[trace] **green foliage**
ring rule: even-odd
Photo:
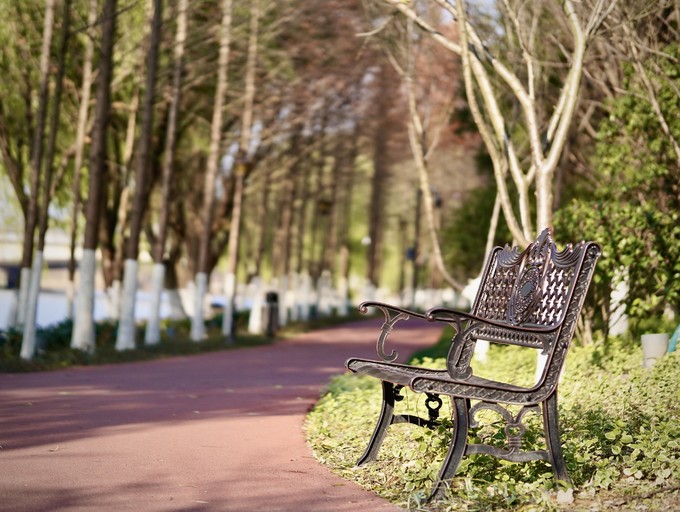
[[[486,242],[486,236],[488,232],[496,195],[496,187],[483,187],[471,192],[461,207],[455,211],[442,233],[443,246],[447,248],[444,256],[448,268],[453,269],[458,278],[469,278],[476,277],[480,272],[485,258]],[[501,245],[507,242],[511,237],[502,214],[500,216],[495,238],[495,243]]]
[[[103,321],[95,324],[96,350],[92,353],[70,348],[73,321],[68,320],[43,328],[39,328],[36,333],[37,345],[36,355],[32,361],[25,361],[19,357],[22,340],[22,331],[15,329],[0,331],[0,372],[13,372],[36,371],[59,369],[79,365],[93,365],[126,362],[200,353],[234,348],[254,346],[271,343],[271,339],[261,336],[250,335],[240,332],[235,344],[227,345],[221,332],[221,322],[218,317],[207,322],[208,338],[199,344],[189,338],[190,320],[167,320],[163,321],[160,344],[146,347],[143,342],[144,332],[144,324],[137,325],[136,338],[136,349],[117,352],[115,347],[118,324],[114,321]],[[248,319],[243,315],[237,315],[236,326],[243,332]]]
[[[42,328],[38,328],[36,334],[37,345],[36,355],[32,361],[28,362],[20,358],[22,339],[22,331],[12,328],[0,332],[0,372],[17,372],[59,369],[77,365],[93,365],[153,359],[181,355],[187,355],[220,350],[257,346],[272,343],[272,339],[264,336],[247,334],[248,314],[239,311],[235,315],[235,326],[238,334],[235,345],[227,345],[221,332],[222,314],[215,315],[206,322],[207,339],[198,344],[190,339],[190,319],[173,320],[165,319],[161,321],[161,339],[159,344],[154,346],[144,346],[145,324],[138,324],[136,330],[136,349],[119,352],[115,348],[118,323],[109,319],[95,324],[96,349],[93,354],[70,348],[73,324],[72,320],[67,320]],[[284,338],[315,329],[319,329],[366,318],[357,311],[350,311],[349,315],[342,317],[336,316],[311,318],[308,322],[292,322],[275,333],[278,338]]]
[[[353,480],[402,506],[417,510],[549,510],[563,507],[580,510],[631,509],[673,509],[678,502],[678,485],[680,481],[680,387],[680,356],[674,353],[660,359],[650,371],[641,367],[642,356],[639,345],[613,338],[609,343],[574,348],[568,357],[564,379],[560,386],[560,420],[565,458],[574,486],[573,501],[556,486],[551,468],[543,462],[515,464],[480,455],[465,457],[453,481],[446,501],[425,507],[424,500],[435,479],[450,440],[450,422],[433,431],[409,425],[391,426],[378,459],[358,469],[352,468],[368,442],[379,410],[381,392],[378,379],[348,375],[337,377],[329,384],[328,391],[308,417],[306,427],[309,441],[317,458],[343,477]],[[535,352],[517,347],[491,346],[487,364],[475,364],[475,373],[497,379],[511,369],[525,385],[534,376]],[[504,435],[494,415],[481,416],[482,426],[475,431],[472,442],[484,441],[503,445]],[[537,415],[528,415],[524,447],[544,448],[541,422]],[[397,404],[397,412],[426,413],[423,395],[408,392],[405,400]],[[444,359],[426,359],[420,363],[440,368],[444,368]],[[450,411],[445,403],[441,414],[447,418]]]
[[[680,310],[680,160],[674,151],[670,137],[665,133],[636,74],[627,69],[626,89],[631,92],[610,103],[610,115],[599,127],[595,161],[600,183],[595,192],[585,193],[555,214],[558,231],[567,238],[584,238],[597,240],[604,246],[595,281],[600,290],[599,304],[607,304],[609,288],[625,276],[629,281],[629,291],[626,303],[627,312],[635,325],[649,317],[660,317],[665,309]],[[659,105],[675,141],[680,140],[680,75],[676,66],[664,66],[664,75],[657,76]],[[675,61],[680,55],[679,45],[673,45],[665,50]],[[651,65],[648,73],[654,74]]]

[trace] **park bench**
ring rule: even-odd
[[[562,452],[558,422],[557,389],[563,365],[600,252],[598,244],[583,241],[574,246],[569,245],[561,252],[557,251],[550,233],[547,229],[522,252],[516,247],[496,247],[489,255],[470,314],[444,308],[430,309],[425,315],[377,302],[365,302],[359,306],[363,313],[371,306],[383,312],[385,319],[377,340],[377,351],[381,361],[356,358],[349,359],[345,365],[354,373],[378,378],[382,383],[382,408],[371,439],[357,466],[375,460],[390,424],[409,423],[433,429],[442,423],[439,416],[443,395],[450,397],[453,428],[451,443],[430,496],[430,500],[442,498],[464,455],[485,454],[513,462],[548,461],[558,481],[570,483]],[[446,360],[446,371],[395,363],[398,355],[394,350],[386,353],[385,342],[397,323],[410,317],[446,323],[453,327],[454,333]],[[544,357],[545,364],[536,384],[529,387],[486,379],[476,375],[471,364],[477,340],[538,349]],[[496,412],[502,419],[505,446],[469,442],[469,437],[479,425],[476,415],[483,410]],[[522,439],[526,427],[522,420],[531,411],[542,417],[546,450],[524,450]],[[404,399],[401,393],[404,387],[426,395],[427,418],[411,414],[394,414],[395,403]]]

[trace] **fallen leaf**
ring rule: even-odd
[[[573,503],[574,499],[573,494],[573,490],[574,489],[570,488],[565,491],[560,489],[557,493],[557,503],[561,505],[567,505]]]

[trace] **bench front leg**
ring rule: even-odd
[[[452,398],[454,421],[452,439],[449,449],[431,493],[428,499],[428,502],[436,501],[445,497],[446,491],[459,466],[462,459],[466,452],[469,423],[469,401],[463,398]]]
[[[571,486],[571,482],[563,456],[560,437],[560,433],[558,420],[557,391],[554,391],[550,397],[543,402],[542,406],[544,425],[546,443],[550,460],[554,474],[557,480],[565,483]]]
[[[383,398],[381,411],[373,433],[368,445],[364,453],[355,465],[358,466],[370,461],[375,460],[385,437],[387,429],[392,423],[394,416],[394,411],[395,399],[400,391],[391,383],[386,381],[382,381]]]

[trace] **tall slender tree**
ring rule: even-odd
[[[52,186],[54,161],[60,112],[61,100],[66,62],[67,49],[70,32],[71,0],[64,0],[58,55],[57,74],[55,79],[54,94],[51,107],[49,132],[44,165],[44,182],[38,203],[38,239],[34,257],[26,309],[25,323],[22,341],[21,357],[29,360],[33,358],[36,346],[36,336],[38,304],[43,266],[46,233],[48,228],[48,210],[53,195]]]
[[[250,19],[250,27],[246,68],[244,101],[239,149],[235,171],[235,183],[233,204],[229,235],[228,256],[225,283],[225,303],[222,330],[228,341],[234,341],[233,315],[235,307],[236,289],[236,272],[238,261],[240,227],[241,223],[243,197],[246,175],[249,167],[253,164],[251,150],[253,127],[256,67],[257,63],[257,50],[260,10],[260,0],[251,0]]]
[[[74,173],[72,184],[72,199],[70,237],[70,245],[68,271],[68,280],[67,297],[68,303],[67,316],[72,319],[75,306],[74,302],[75,294],[75,277],[76,263],[75,254],[78,232],[78,220],[80,216],[81,200],[81,178],[83,163],[83,157],[85,145],[85,136],[88,118],[92,79],[92,64],[94,52],[95,26],[97,15],[98,0],[90,0],[87,22],[88,26],[83,62],[82,80],[79,111],[78,115],[75,144]]]
[[[179,109],[181,97],[183,62],[187,30],[187,18],[188,0],[179,0],[177,14],[175,41],[174,48],[172,82],[170,97],[162,174],[160,208],[158,214],[158,232],[155,239],[152,254],[154,262],[152,273],[152,285],[150,310],[145,333],[145,344],[150,345],[158,344],[160,338],[160,313],[161,297],[165,276],[164,256],[168,227],[168,219],[171,197],[171,183],[177,143]]]
[[[94,318],[93,320],[96,261],[96,253],[98,238],[102,179],[106,162],[106,146],[110,109],[110,90],[113,71],[113,50],[116,30],[117,4],[116,0],[105,0],[102,16],[102,34],[96,95],[96,100],[90,150],[90,168],[88,194],[86,209],[86,224],[83,245],[83,251],[80,267],[80,279],[75,320],[72,337],[71,347],[83,350],[94,351],[95,345]]]
[[[223,106],[228,85],[228,72],[231,38],[232,10],[232,0],[223,0],[221,6],[222,15],[220,29],[217,81],[214,99],[211,128],[210,143],[203,193],[203,203],[201,215],[202,227],[202,233],[199,250],[198,266],[195,278],[194,301],[194,308],[191,326],[191,340],[200,342],[205,336],[205,330],[203,304],[207,290],[210,261],[210,246],[215,190],[215,182],[219,164],[223,116]]]
[[[51,56],[51,49],[54,24],[54,18],[55,0],[46,0],[40,61],[39,68],[40,80],[36,122],[33,134],[30,162],[31,174],[27,214],[24,230],[23,248],[21,265],[20,290],[18,304],[18,323],[23,326],[28,307],[28,298],[35,237],[35,229],[37,224],[42,172],[42,162],[44,147],[44,137],[49,95],[49,79]],[[22,357],[28,357],[25,353]]]
[[[137,291],[138,260],[139,246],[142,225],[147,205],[147,186],[149,170],[149,156],[151,148],[153,124],[153,117],[159,45],[160,46],[163,4],[162,0],[154,0],[153,7],[152,27],[147,58],[145,91],[141,127],[139,138],[139,150],[136,169],[134,194],[131,221],[131,228],[125,252],[125,265],[121,315],[117,333],[116,350],[127,350],[135,348],[135,307]]]

